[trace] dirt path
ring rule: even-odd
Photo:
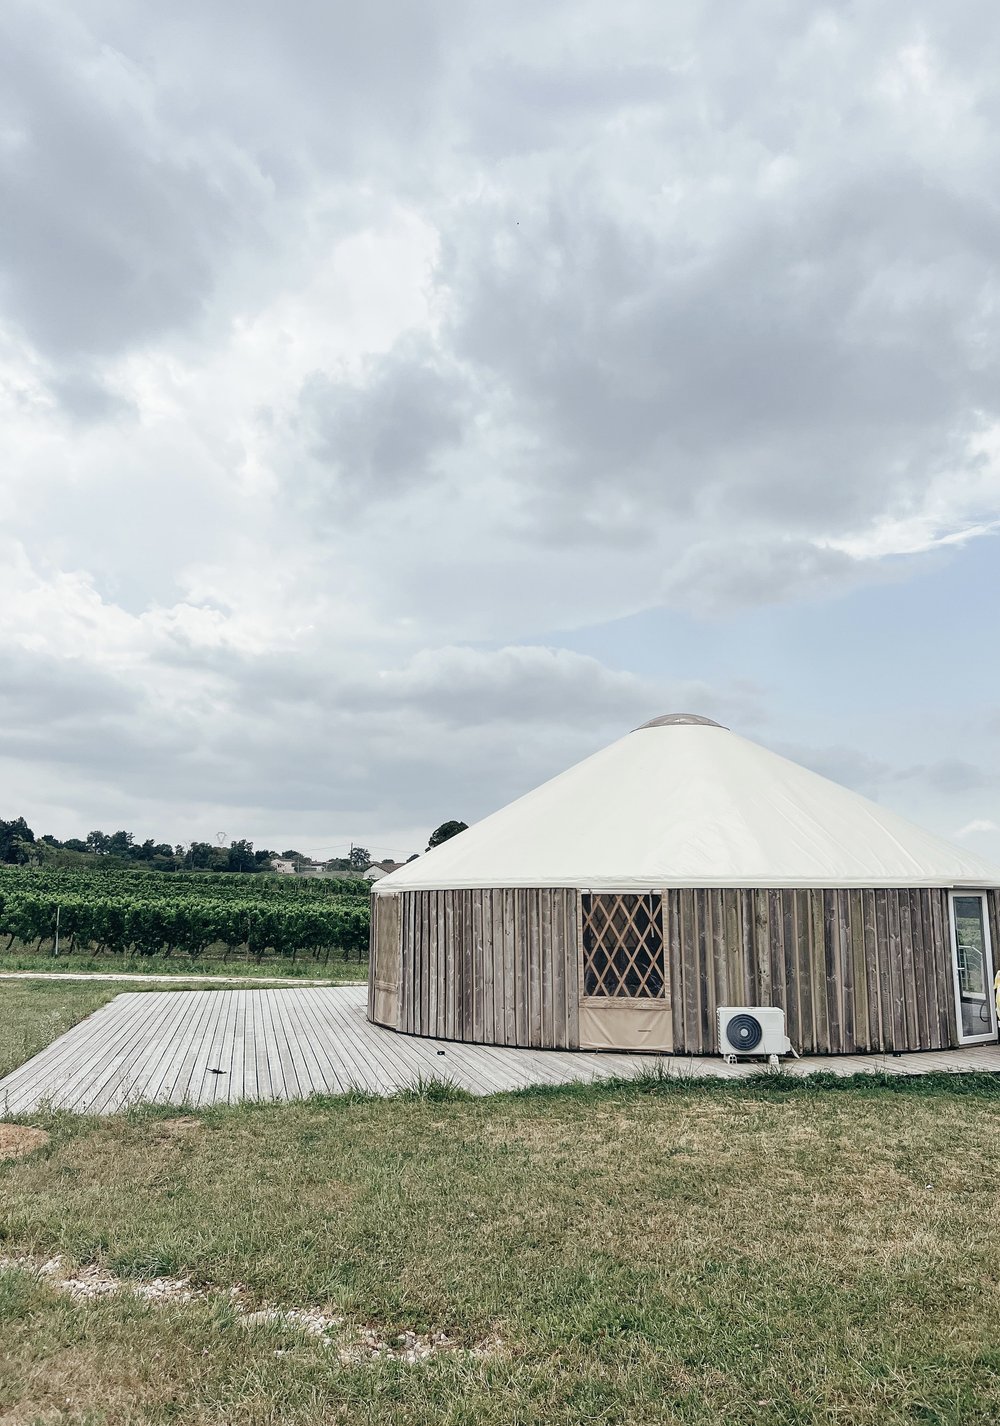
[[[1,971],[0,979],[22,979],[68,981],[114,981],[147,983],[152,982],[202,982],[208,984],[233,984],[240,985],[263,984],[270,986],[281,985],[299,987],[362,983],[310,978],[251,976],[242,975],[232,976],[217,974],[191,974],[180,971],[174,974],[162,974],[93,972]]]

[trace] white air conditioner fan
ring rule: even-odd
[[[770,1058],[791,1053],[791,1045],[785,1033],[784,1011],[779,1007],[718,1007],[717,1014],[719,1053],[729,1060],[753,1056],[766,1056]]]

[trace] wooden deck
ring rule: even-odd
[[[157,991],[121,993],[0,1082],[0,1114],[23,1114],[45,1105],[86,1113],[107,1115],[145,1101],[196,1107],[247,1100],[291,1100],[358,1089],[383,1095],[432,1079],[449,1081],[478,1095],[537,1085],[633,1076],[655,1065],[682,1076],[738,1077],[759,1071],[759,1064],[725,1065],[720,1059],[509,1049],[410,1037],[368,1023],[365,986],[305,987],[288,989]],[[990,1045],[952,1051],[888,1056],[818,1057],[785,1063],[792,1074],[822,1069],[841,1074],[878,1070],[904,1075],[939,1070],[1000,1070],[1000,1046]]]

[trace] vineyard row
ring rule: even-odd
[[[12,891],[0,883],[0,937],[7,937],[0,949],[10,949],[15,941],[38,946],[55,937],[58,907],[58,928],[63,950],[143,956],[200,955],[212,946],[223,945],[229,953],[243,947],[252,956],[271,954],[292,959],[301,954],[338,953],[345,960],[367,954],[369,930],[369,902],[356,897],[294,900],[285,898],[241,900],[190,895],[185,898],[152,898],[96,893]]]

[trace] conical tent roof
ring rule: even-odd
[[[513,887],[519,886],[617,890],[677,887],[1000,887],[1000,870],[878,805],[718,725],[691,715],[669,715],[635,730],[377,883],[376,894],[415,889]]]

